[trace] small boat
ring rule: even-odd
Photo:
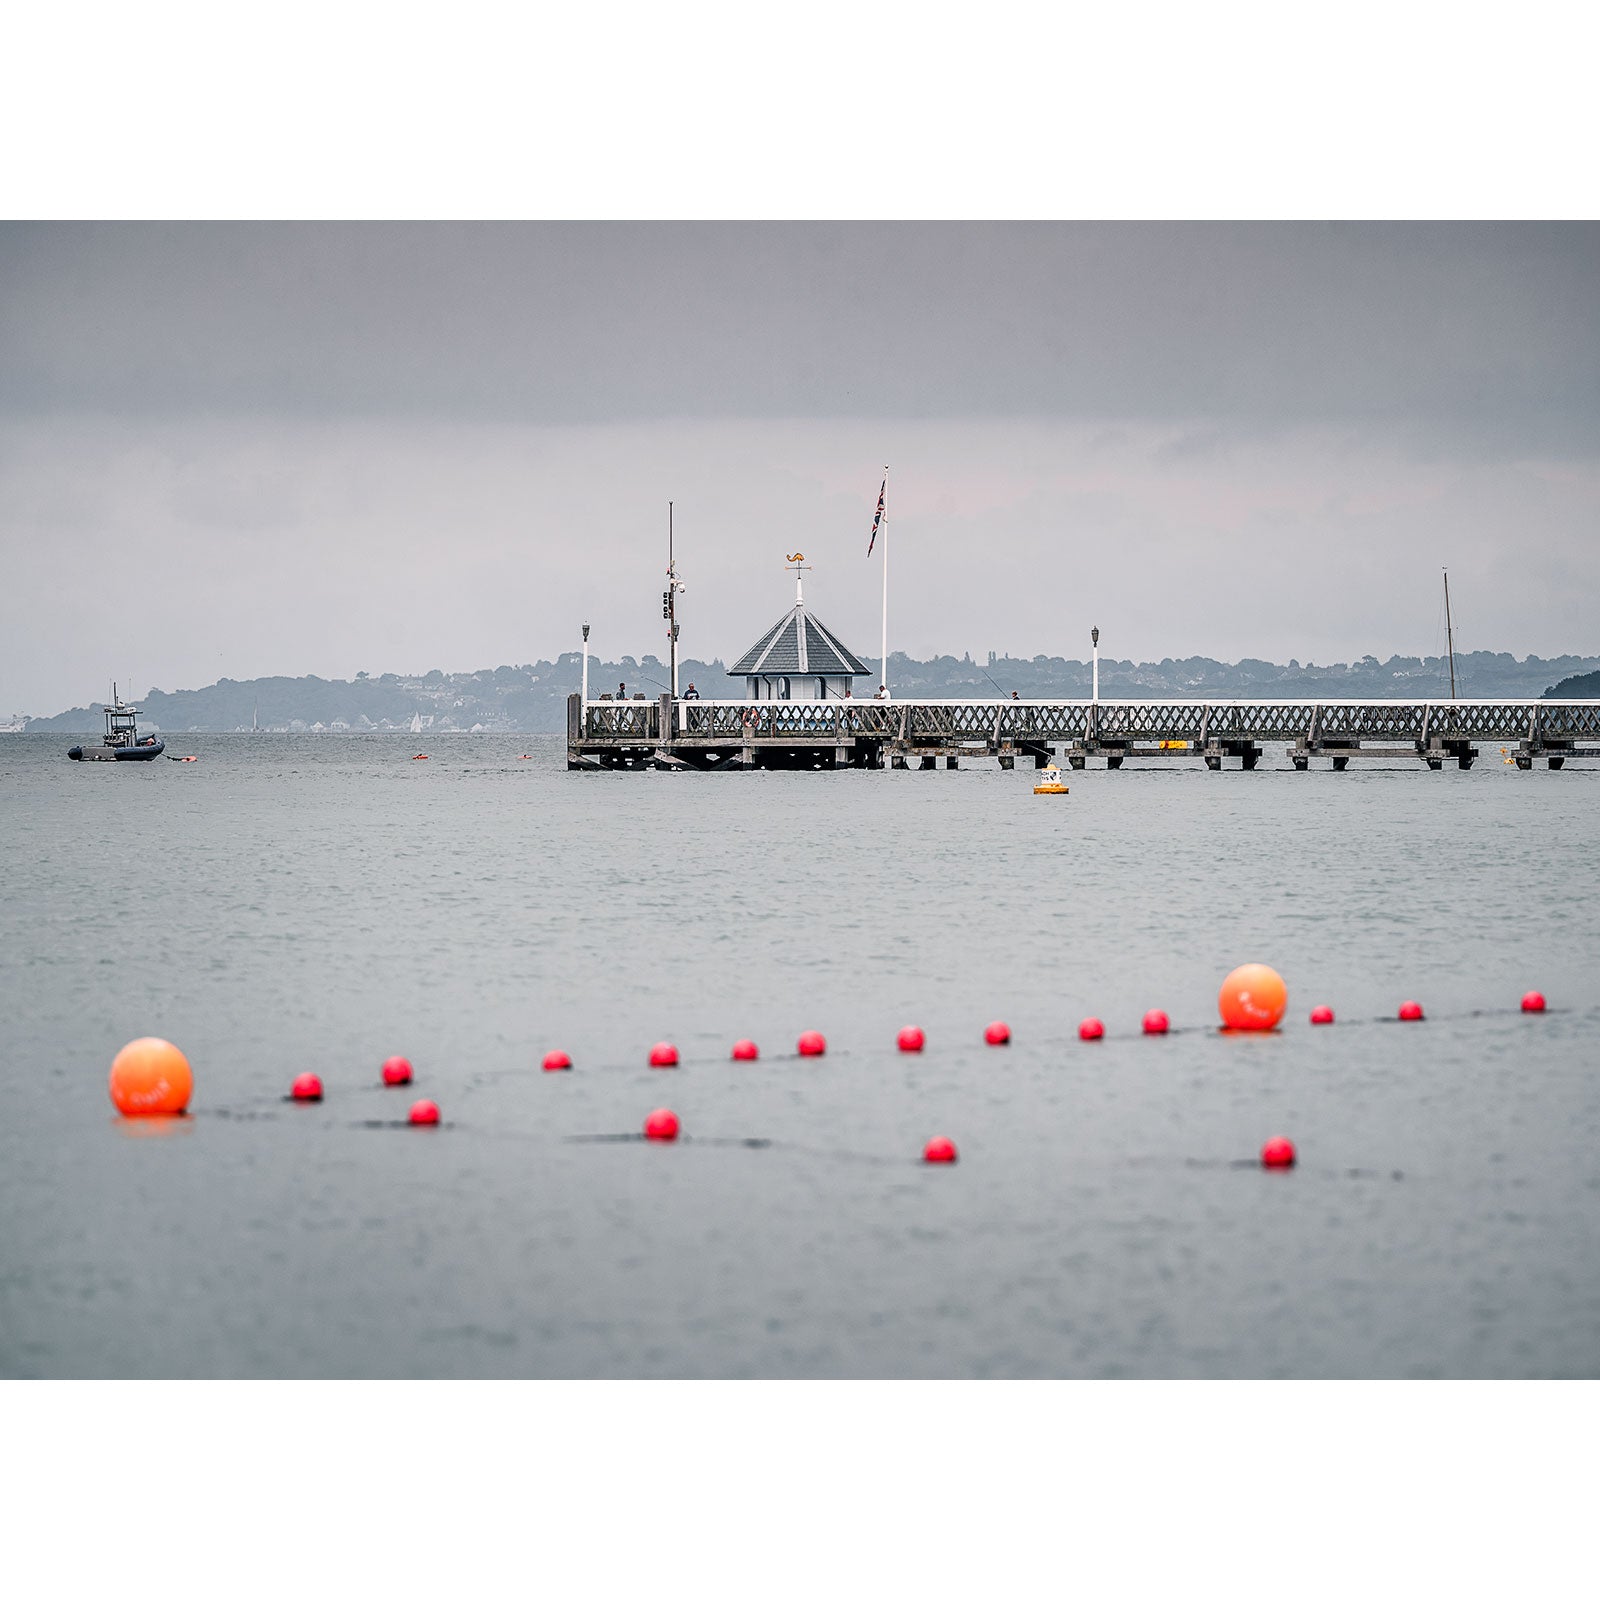
[[[1061,782],[1061,770],[1052,764],[1047,766],[1038,774],[1040,782],[1033,787],[1033,794],[1067,794],[1069,791],[1067,786]]]
[[[122,702],[113,684],[113,702],[104,707],[107,728],[101,746],[73,746],[67,752],[69,759],[76,761],[151,761],[162,755],[165,747],[163,741],[150,734],[140,739],[136,728],[137,708]]]
[[[428,760],[429,756],[423,753],[414,754],[411,759],[415,761],[421,761]]]

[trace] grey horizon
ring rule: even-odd
[[[802,547],[815,559],[814,604],[857,650],[877,651],[877,569],[862,559],[883,460],[891,459],[891,650],[1081,645],[1093,620],[1122,657],[1355,657],[1382,648],[1436,653],[1439,566],[1458,576],[1459,642],[1549,655],[1594,647],[1589,597],[1600,580],[1600,232],[1595,224],[616,223],[612,224],[0,224],[1,712],[78,700],[113,674],[141,684],[258,676],[282,666],[348,675],[400,635],[448,667],[525,659],[587,617],[612,655],[654,649],[667,499],[678,501],[688,643],[704,655],[754,631],[785,603],[781,555]]]

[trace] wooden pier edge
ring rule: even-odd
[[[1448,764],[1467,771],[1494,742],[1506,764],[1528,771],[1540,760],[1553,772],[1570,762],[1600,757],[1600,701],[987,701],[686,701],[663,694],[657,700],[589,701],[571,693],[567,705],[567,754],[569,771],[652,770],[679,771],[897,769],[956,770],[969,761],[990,759],[1010,771],[1020,756],[1038,769],[1056,761],[1082,771],[1092,759],[1114,770],[1130,763],[1199,761],[1211,770],[1258,770],[1269,746],[1283,746],[1291,769],[1306,772],[1315,761],[1338,773],[1355,761],[1383,760],[1436,771]]]

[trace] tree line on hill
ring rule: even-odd
[[[419,675],[358,673],[352,681],[278,677],[239,681],[224,678],[204,689],[165,691],[153,688],[139,700],[144,726],[165,731],[248,731],[253,723],[266,731],[407,732],[419,716],[428,732],[491,731],[556,733],[565,730],[566,697],[581,686],[582,657],[571,651],[552,660],[451,674],[436,669]],[[1230,664],[1203,657],[1140,663],[1102,658],[1099,689],[1104,699],[1230,698],[1387,699],[1447,698],[1449,691],[1448,665],[1441,657],[1392,657],[1386,662],[1369,655],[1354,662],[1321,666],[1247,659]],[[991,654],[985,664],[944,654],[925,661],[891,652],[889,685],[897,698],[1083,698],[1091,692],[1091,664],[1059,657],[1016,658]],[[1456,657],[1457,693],[1463,698],[1600,698],[1600,657],[1518,658],[1481,650]],[[590,697],[618,691],[654,698],[666,690],[670,671],[656,656],[590,659]],[[741,698],[744,680],[730,679],[723,661],[681,660],[680,691],[693,682],[702,698]],[[26,722],[27,731],[90,732],[103,726],[99,703]],[[862,658],[873,672],[859,681],[861,695],[871,695],[878,682],[876,658]]]

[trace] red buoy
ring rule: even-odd
[[[306,1072],[296,1077],[291,1085],[290,1096],[297,1101],[321,1101],[323,1097],[323,1085],[317,1074]]]
[[[1159,1009],[1153,1009],[1146,1012],[1142,1020],[1142,1030],[1145,1034],[1156,1035],[1163,1035],[1169,1032],[1169,1019],[1166,1013]]]
[[[824,1035],[818,1031],[810,1030],[800,1034],[797,1045],[798,1053],[803,1056],[823,1056],[826,1051],[826,1041]]]
[[[956,1146],[948,1137],[936,1136],[928,1141],[924,1148],[923,1159],[925,1163],[955,1163],[958,1158]]]
[[[680,1129],[679,1117],[670,1109],[660,1108],[651,1112],[645,1120],[643,1131],[647,1140],[672,1141],[677,1139]]]
[[[414,1125],[437,1125],[440,1120],[440,1110],[436,1103],[430,1100],[424,1099],[416,1102],[410,1109],[408,1121]]]
[[[1289,1139],[1280,1136],[1268,1139],[1262,1147],[1260,1157],[1262,1166],[1268,1168],[1288,1168],[1294,1166],[1297,1158],[1295,1146]]]
[[[755,1042],[749,1039],[739,1039],[732,1047],[731,1056],[732,1060],[751,1061],[758,1059],[759,1051]]]
[[[1521,1010],[1526,1013],[1537,1013],[1546,1011],[1546,1000],[1542,993],[1535,991],[1530,991],[1521,998]]]
[[[387,1086],[398,1086],[408,1084],[412,1081],[413,1069],[409,1060],[401,1056],[392,1056],[383,1062],[381,1070],[382,1082]]]
[[[986,1045],[995,1046],[1009,1045],[1011,1041],[1011,1031],[1005,1022],[997,1020],[989,1024],[985,1031],[984,1037]]]
[[[1424,1020],[1424,1012],[1420,1003],[1413,1001],[1407,1001],[1400,1006],[1398,1012],[1398,1019],[1402,1021],[1417,1021]]]
[[[916,1053],[923,1051],[925,1043],[925,1033],[920,1027],[909,1025],[901,1029],[897,1037],[897,1047],[901,1052]]]
[[[1105,1031],[1103,1023],[1097,1018],[1091,1017],[1084,1020],[1080,1025],[1078,1030],[1080,1039],[1086,1041],[1093,1041],[1102,1039]]]
[[[543,1057],[542,1066],[543,1071],[562,1071],[571,1070],[573,1064],[570,1056],[564,1051],[557,1049],[549,1052]]]
[[[1329,1006],[1322,1005],[1314,1008],[1310,1013],[1309,1020],[1312,1025],[1330,1025],[1334,1023],[1335,1017],[1333,1010]]]
[[[667,1068],[676,1067],[679,1062],[679,1054],[676,1046],[668,1042],[659,1042],[652,1047],[649,1056],[649,1065],[653,1068]]]

